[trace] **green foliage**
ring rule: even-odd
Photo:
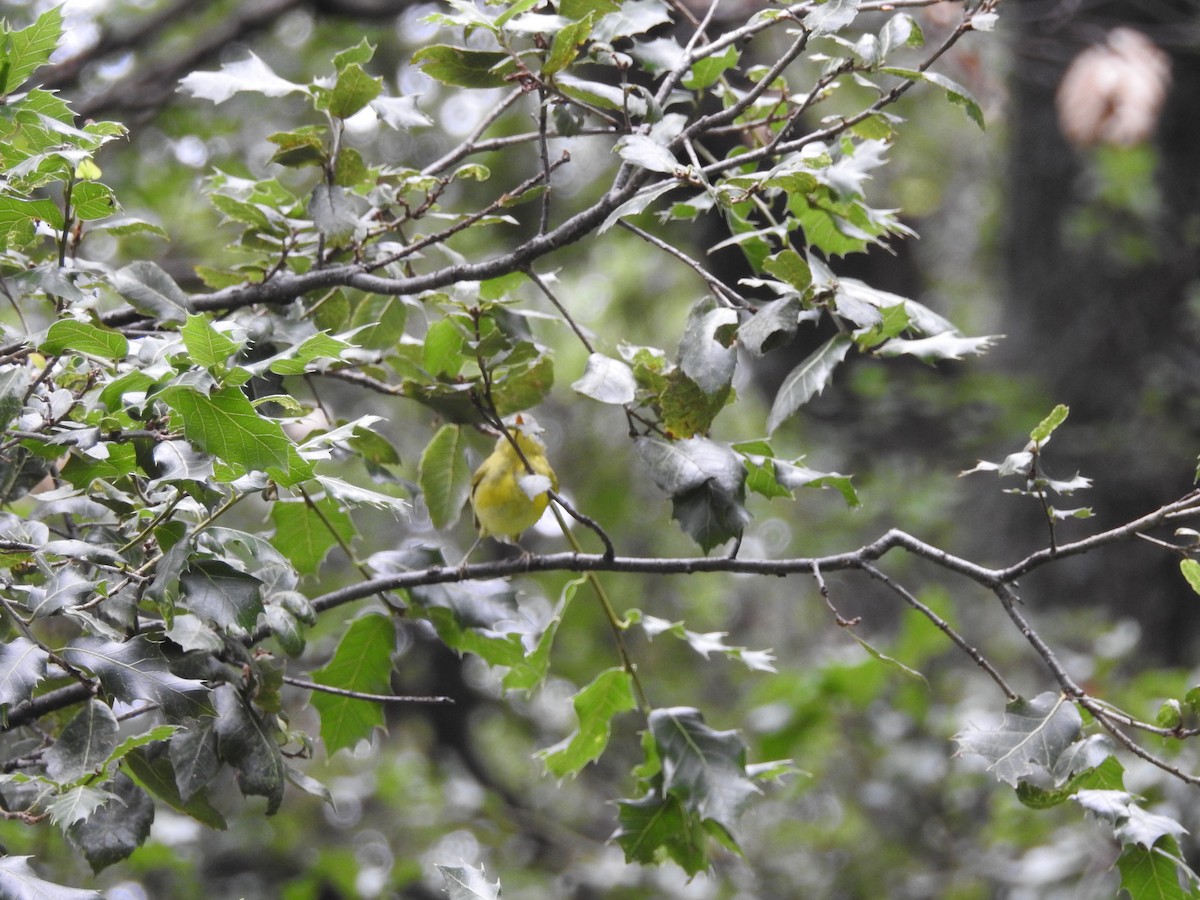
[[[386,616],[372,614],[354,621],[343,636],[333,657],[328,664],[312,674],[319,684],[350,691],[384,695],[389,689],[391,666],[391,652],[394,645],[394,626]],[[355,745],[358,741],[369,737],[375,729],[384,727],[383,712],[379,705],[344,694],[339,695],[316,692],[311,701],[321,715],[321,737],[329,753]]]
[[[763,516],[764,500],[795,501],[815,524],[826,520],[801,487],[835,490],[849,508],[863,505],[853,479],[784,454],[807,407],[836,392],[854,361],[911,357],[937,367],[986,352],[998,338],[969,336],[928,306],[834,273],[837,260],[912,234],[896,210],[876,206],[867,185],[885,170],[903,120],[889,109],[911,87],[931,84],[982,126],[982,107],[959,85],[911,57],[924,41],[914,17],[894,11],[862,33],[857,0],[829,0],[790,12],[767,8],[700,41],[670,7],[654,0],[490,3],[450,3],[425,17],[434,37],[408,48],[400,31],[295,58],[327,60],[321,70],[283,73],[287,60],[253,52],[181,78],[182,105],[152,127],[155,141],[223,103],[255,110],[232,131],[259,142],[207,165],[199,187],[146,189],[105,174],[135,169],[149,182],[163,165],[122,161],[122,124],[77,119],[65,97],[25,83],[49,62],[65,28],[56,7],[25,28],[0,27],[0,286],[9,304],[0,363],[0,605],[0,700],[6,751],[0,798],[20,849],[45,819],[95,873],[123,861],[134,872],[157,808],[212,829],[239,832],[250,818],[230,787],[272,816],[292,803],[329,803],[352,783],[372,783],[347,809],[384,802],[438,811],[421,847],[464,830],[465,796],[378,761],[372,779],[314,777],[359,766],[388,724],[384,703],[448,699],[392,694],[409,679],[437,691],[452,672],[462,708],[421,721],[406,708],[388,736],[443,773],[451,757],[481,780],[478,752],[458,735],[477,729],[522,743],[495,791],[516,820],[533,821],[538,792],[521,781],[530,746],[562,793],[591,791],[575,811],[582,834],[616,796],[613,841],[630,864],[674,864],[689,878],[754,859],[757,824],[744,814],[791,762],[751,762],[796,754],[815,771],[897,762],[866,733],[896,728],[887,713],[927,726],[932,693],[958,691],[933,645],[965,652],[1011,700],[999,728],[960,731],[959,751],[979,755],[1029,811],[1081,807],[1111,828],[1123,887],[1134,896],[1189,896],[1198,881],[1183,861],[1183,825],[1126,791],[1123,768],[1099,728],[1140,727],[1167,738],[1190,736],[1200,703],[1183,681],[1155,694],[1156,722],[1145,724],[1074,689],[1051,652],[1036,645],[1062,690],[1021,701],[959,627],[953,604],[918,596],[875,566],[899,546],[996,592],[1011,616],[1013,571],[989,571],[895,531],[861,550],[784,559],[738,559],[744,540],[760,549],[782,520]],[[554,511],[572,551],[445,565],[474,536],[462,519],[475,456],[531,407],[545,413],[564,488]],[[1056,522],[1087,511],[1053,509],[1046,498],[1091,486],[1046,476],[1040,455],[1068,412],[1059,405],[1031,431],[1026,449],[972,469],[1019,477],[1047,515],[1053,559]],[[817,636],[796,655],[750,647],[807,636],[809,611],[792,579],[785,614],[746,585],[766,576],[811,576],[845,642],[835,653]],[[837,611],[826,572],[864,574],[912,611],[896,639]],[[42,880],[17,853],[0,859],[0,895],[95,896]],[[451,898],[499,898],[500,886],[468,863],[436,866]],[[636,239],[707,289],[663,287],[651,263],[621,271]],[[349,850],[320,847],[295,895],[327,893]],[[757,363],[779,361],[781,381],[765,413],[754,403]],[[363,884],[381,894],[417,881],[415,843],[389,883]],[[744,720],[718,731],[695,705],[719,698]],[[750,271],[733,279],[701,262],[731,248]],[[671,538],[698,546],[707,558],[659,556]],[[122,214],[151,198],[167,227]],[[724,234],[695,249],[680,237],[712,224]],[[637,309],[627,333],[602,315],[622,305]],[[692,575],[683,599],[662,587],[668,573]],[[846,535],[814,524],[802,537],[814,545]],[[456,145],[464,108],[487,110]],[[211,209],[192,223],[183,197],[201,196]],[[612,296],[579,276],[585,265],[601,270]],[[797,853],[831,840],[808,825]],[[668,508],[684,534],[655,535]],[[851,802],[843,835],[865,833]],[[1185,557],[1180,571],[1195,589],[1200,566]],[[985,31],[992,2],[967,11]],[[559,181],[583,160],[587,184]],[[635,729],[642,730],[641,761],[630,760]],[[763,703],[737,709],[743,686]],[[367,890],[343,873],[337,891]],[[429,91],[404,93],[419,74]]]

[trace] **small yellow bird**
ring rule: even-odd
[[[545,455],[545,444],[536,436],[540,429],[530,417],[517,415],[508,428],[532,470],[528,470],[507,436],[501,435],[493,451],[478,468],[472,479],[471,499],[477,528],[481,539],[489,536],[508,543],[517,544],[519,535],[538,521],[549,503],[547,489],[558,491],[558,480]]]

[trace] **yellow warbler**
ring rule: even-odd
[[[528,417],[517,416],[509,430],[533,471],[529,471],[506,435],[498,439],[493,451],[482,463],[473,476],[471,498],[480,539],[489,536],[514,544],[522,532],[537,522],[547,507],[549,500],[546,488],[558,491],[558,480],[545,455],[545,446],[536,435],[537,427]]]

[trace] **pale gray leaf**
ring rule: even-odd
[[[837,367],[845,357],[852,343],[852,337],[838,333],[788,374],[778,391],[768,418],[767,429],[769,434],[814,396],[822,392]]]
[[[225,64],[218,72],[194,72],[181,79],[180,88],[198,99],[207,99],[216,104],[223,103],[236,93],[247,91],[259,93],[269,97],[281,97],[294,92],[303,92],[307,90],[305,86],[288,81],[279,76],[254,53],[250,53],[247,59]]]
[[[626,363],[593,351],[589,356],[584,374],[571,385],[572,389],[581,394],[603,403],[618,405],[626,405],[634,400],[636,389],[636,380],[632,370]]]

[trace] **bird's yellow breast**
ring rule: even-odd
[[[507,438],[503,436],[497,440],[495,448],[473,475],[471,496],[477,528],[482,537],[495,537],[515,542],[520,534],[538,521],[548,505],[549,498],[545,491],[530,498],[522,488],[520,481],[530,474]],[[514,436],[535,474],[549,478],[552,490],[558,489],[557,478],[546,457],[544,445],[534,437],[516,431]]]

